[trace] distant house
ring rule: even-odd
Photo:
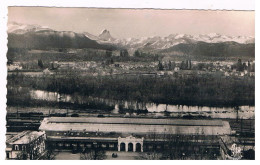
[[[19,64],[11,64],[7,66],[8,71],[21,70],[22,68],[23,67],[19,66]]]
[[[43,74],[54,74],[47,68],[43,70]]]
[[[6,141],[6,159],[21,159],[21,155],[23,158],[24,159],[36,159],[36,155],[41,155],[45,150],[45,138],[46,140],[45,134],[44,132],[30,131],[24,131],[14,136]]]
[[[161,71],[157,73],[157,75],[162,76],[165,74],[163,71]]]
[[[71,49],[67,50],[68,55],[69,54],[73,54],[77,53],[77,50],[75,49]]]
[[[120,56],[120,51],[118,50],[116,50],[112,52],[112,56]]]
[[[250,72],[250,74],[249,72],[250,76],[255,76],[255,72]]]
[[[174,71],[179,71],[180,69],[180,67],[176,67],[175,66]]]
[[[231,75],[227,72],[225,72],[224,74],[225,76],[229,76]]]

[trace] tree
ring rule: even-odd
[[[128,57],[129,55],[127,50],[125,49],[121,50],[120,51],[120,56],[123,57]]]
[[[110,64],[114,64],[114,61],[112,57],[110,60]]]
[[[46,150],[44,154],[41,158],[41,160],[54,160],[56,155],[58,154],[54,152],[54,147],[51,145],[47,145]]]
[[[138,159],[143,160],[158,160],[162,159],[162,155],[160,153],[154,152],[150,152],[146,153],[139,153],[139,155]]]
[[[7,65],[9,65],[13,64],[13,60],[9,59],[8,58]]]
[[[80,155],[80,159],[83,160],[104,160],[106,158],[105,151],[99,148],[89,149],[91,150],[89,150],[85,148],[81,154]]]
[[[25,151],[21,151],[23,152],[19,152],[17,155],[16,159],[19,160],[27,160],[28,158],[27,152]]]
[[[186,68],[186,65],[184,61],[182,61],[180,65],[180,69],[183,70],[187,69]]]
[[[136,57],[140,57],[140,53],[137,49],[134,53],[135,58]]]
[[[38,61],[38,65],[42,70],[44,67],[43,63],[41,59],[39,59]]]
[[[243,71],[244,69],[244,65],[243,67],[242,60],[240,59],[238,59],[237,66],[237,71]]]
[[[15,159],[22,160],[26,160],[28,159],[33,160],[37,160],[41,155],[40,156],[40,151],[39,147],[35,147],[35,140],[38,138],[35,136],[30,136],[26,137],[28,138],[28,144],[24,145],[26,147],[21,149],[23,150],[17,154],[17,158]]]
[[[192,66],[191,60],[188,60],[188,68],[189,70],[193,67]]]
[[[172,70],[172,64],[170,60],[168,63],[168,70]]]
[[[198,63],[197,68],[198,66],[198,70],[203,70],[201,69],[205,68],[205,64],[203,63]]]
[[[106,50],[106,57],[108,58],[112,57],[112,51],[108,50]]]
[[[231,156],[233,160],[240,160],[242,157],[242,151],[240,147],[239,147],[235,144],[234,143],[231,147],[231,154],[232,152]]]
[[[165,68],[163,66],[161,62],[162,61],[159,61],[158,66],[158,70],[161,71]]]

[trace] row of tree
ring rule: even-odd
[[[255,95],[254,92],[255,86],[254,77],[246,77],[243,79],[239,79],[235,77],[218,77],[211,75],[204,77],[197,75],[176,78],[172,77],[168,77],[160,78],[162,77],[139,76],[122,76],[124,75],[116,76],[102,76],[98,77],[86,76],[81,77],[73,74],[65,76],[55,75],[39,77],[27,77],[23,75],[8,76],[8,88],[15,86],[20,86],[42,90],[57,92],[67,94],[76,94],[84,96],[89,96],[117,100],[123,100],[143,102],[149,102],[184,105],[232,106],[245,105],[254,105],[254,99]],[[10,92],[10,97],[13,95]]]

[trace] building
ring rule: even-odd
[[[229,124],[227,121],[215,120],[194,120],[172,119],[133,118],[99,117],[50,117],[43,120],[39,129],[44,132],[45,130],[47,143],[56,149],[67,149],[80,151],[89,148],[89,149],[99,147],[109,150],[120,151],[129,151],[138,152],[149,151],[154,149],[159,150],[167,150],[176,145],[169,145],[177,142],[182,145],[187,144],[192,150],[193,143],[198,147],[203,146],[197,144],[202,143],[205,147],[208,145],[213,149],[219,151],[219,146],[218,135],[230,135],[232,132]],[[189,149],[186,148],[182,148],[185,152]]]
[[[54,74],[47,68],[43,70],[43,74],[47,75]]]
[[[22,68],[18,63],[14,63],[14,64],[7,65],[8,72],[9,71],[22,70]]]
[[[12,137],[6,141],[6,159],[19,159],[22,153],[24,155],[23,158],[24,159],[36,159],[36,155],[38,155],[38,156],[44,152],[45,150],[45,134],[44,132],[30,131],[24,131]]]

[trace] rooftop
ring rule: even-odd
[[[231,133],[230,125],[227,121],[217,120],[194,120],[172,119],[160,119],[126,118],[118,118],[112,117],[107,118],[87,117],[84,118],[80,117],[52,117],[50,118],[46,118],[43,120],[39,129],[43,131],[72,131],[95,132],[102,132],[107,133],[111,132],[126,133],[133,133],[140,134],[153,133],[155,132],[159,134],[169,133],[170,134],[194,134],[217,135],[223,135]]]
[[[117,124],[131,124],[140,125],[138,124],[147,125],[173,125],[192,126],[222,126],[223,124],[222,120],[193,120],[173,119],[159,119],[139,118],[125,118],[107,117],[51,117],[47,119],[49,123],[88,123]]]
[[[27,144],[36,139],[42,135],[44,134],[44,132],[30,131],[24,131],[7,140],[7,143],[12,144]]]

